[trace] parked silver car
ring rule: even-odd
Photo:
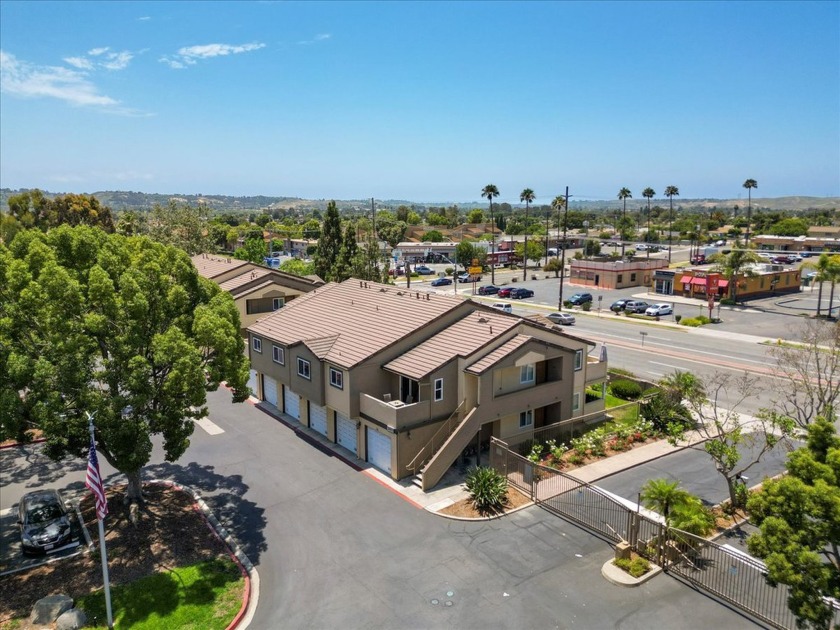
[[[569,313],[555,312],[547,315],[546,314],[546,318],[556,324],[565,325],[573,325],[575,322],[575,317]]]

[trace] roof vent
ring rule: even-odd
[[[398,296],[402,296],[405,294],[401,291],[398,291],[397,294]]]
[[[360,286],[360,288],[363,288],[364,286],[364,282],[360,280],[359,282]]]
[[[416,299],[421,299],[420,293],[418,291],[416,294]]]
[[[490,320],[482,316],[478,319],[479,324],[480,323],[486,323]]]
[[[383,287],[378,290],[383,293],[387,292],[387,289]]]
[[[426,294],[426,301],[430,301],[430,294]]]

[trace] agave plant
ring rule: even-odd
[[[466,487],[470,495],[470,499],[478,511],[483,513],[500,511],[505,505],[507,501],[508,482],[506,477],[491,467],[475,467],[468,472],[466,479]]]

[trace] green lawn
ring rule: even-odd
[[[111,594],[115,628],[142,630],[209,630],[226,628],[241,608],[244,584],[244,579],[238,567],[232,560],[227,558],[213,560],[152,575],[122,586],[112,587]],[[107,628],[104,590],[79,599],[75,604],[88,615],[89,628]]]

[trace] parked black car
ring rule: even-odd
[[[25,554],[37,554],[48,553],[74,541],[73,530],[67,510],[59,493],[55,490],[39,490],[25,494],[19,502],[19,523],[22,547]]]
[[[534,296],[534,291],[526,288],[515,288],[511,290],[509,297],[513,299],[520,299],[529,298]]]
[[[569,302],[573,305],[581,305],[585,303],[593,301],[593,297],[591,293],[576,293],[569,298]]]
[[[613,302],[610,306],[610,310],[617,313],[624,310],[627,302],[632,300],[629,298],[623,298]]]

